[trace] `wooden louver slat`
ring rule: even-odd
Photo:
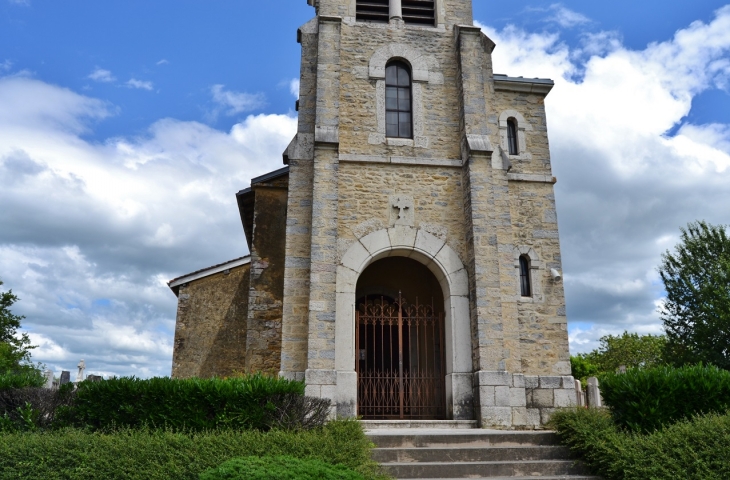
[[[405,23],[419,24],[424,25],[435,25],[435,0],[402,0],[402,17]]]
[[[356,21],[377,22],[387,23],[389,20],[389,0],[357,0],[356,5]]]

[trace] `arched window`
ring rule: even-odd
[[[526,255],[522,255],[519,257],[520,275],[520,286],[521,296],[526,297],[531,297],[531,289],[530,268],[529,259]]]
[[[402,61],[395,61],[390,63],[386,67],[386,79],[385,83],[386,89],[385,95],[386,99],[385,105],[386,111],[386,136],[398,138],[412,138],[412,110],[411,87],[411,71],[408,65]]]
[[[509,151],[509,155],[519,155],[518,144],[517,127],[516,122],[514,118],[509,118],[507,122],[508,146]]]

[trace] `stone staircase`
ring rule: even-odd
[[[429,478],[433,479],[480,478],[498,480],[540,479],[545,480],[600,480],[600,478],[587,475],[584,468],[571,459],[566,448],[559,446],[555,434],[547,431],[505,431],[476,429],[471,422],[440,422],[437,428],[427,422],[409,422],[407,428],[393,428],[392,422],[364,422],[367,434],[376,446],[373,452],[373,458],[380,463],[389,474],[399,479]]]

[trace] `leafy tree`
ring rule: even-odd
[[[716,226],[699,221],[688,224],[687,229],[681,228],[681,241],[671,254],[668,250],[663,256],[659,270],[667,295],[666,300],[660,310],[668,340],[667,351],[674,364],[681,364],[705,362],[730,370],[730,245],[725,226]]]
[[[666,341],[666,336],[642,335],[625,331],[621,336],[607,335],[599,339],[600,344],[599,348],[591,352],[571,357],[572,373],[574,377],[583,381],[588,377],[604,373],[615,372],[621,365],[630,368],[650,368],[665,364],[664,356]]]
[[[30,350],[36,348],[30,344],[30,340],[27,334],[17,335],[17,331],[24,317],[13,314],[9,309],[19,298],[10,291],[6,292],[0,291],[0,373],[5,372],[28,368],[34,368],[27,365],[30,361]],[[0,287],[4,283],[0,281]]]

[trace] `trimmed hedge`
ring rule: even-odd
[[[97,430],[123,427],[134,428],[146,427],[170,429],[174,431],[202,431],[219,428],[267,430],[273,426],[278,404],[291,401],[288,396],[303,397],[304,383],[260,374],[256,374],[239,378],[225,379],[185,379],[155,378],[144,380],[133,378],[116,378],[99,382],[84,382],[79,385],[70,409],[59,413],[59,417],[69,425]],[[324,418],[327,412],[325,407]]]
[[[681,421],[649,434],[626,432],[617,427],[607,411],[600,409],[577,409],[556,412],[553,416],[551,422],[563,444],[569,447],[590,469],[594,474],[602,476],[606,480],[684,480],[688,479],[723,480],[730,478],[730,415],[711,414]]]
[[[303,396],[304,383],[257,374],[235,379],[201,379],[175,380],[168,378],[155,378],[148,380],[122,378],[96,382],[81,382],[76,390],[71,383],[58,390],[48,390],[41,388],[21,388],[0,390],[0,431],[29,430],[70,427],[84,428],[91,431],[104,430],[109,431],[119,428],[163,428],[175,431],[202,431],[221,428],[268,430],[272,428],[294,430],[320,427],[326,422],[330,411],[330,400]]]
[[[285,455],[302,459],[315,459],[332,464],[342,465],[359,473],[366,479],[386,479],[379,472],[379,467],[370,457],[372,446],[358,421],[332,421],[323,427],[307,431],[289,432],[274,430],[268,432],[224,430],[186,434],[159,430],[124,430],[112,433],[89,433],[74,428],[53,432],[0,434],[0,479],[27,480],[84,480],[93,479],[116,480],[197,480],[200,473],[215,467],[232,458],[250,456],[272,456]]]
[[[638,432],[649,432],[660,429],[679,420],[689,418],[695,415],[714,412],[724,413],[730,409],[730,372],[713,366],[694,365],[679,368],[663,367],[648,369],[630,369],[624,374],[605,374],[600,377],[601,393],[606,404],[610,407],[614,419],[618,426]]]
[[[216,468],[206,471],[199,476],[200,480],[344,480],[363,480],[363,476],[342,465],[333,465],[314,459],[306,459],[302,460],[287,456],[277,456],[275,457],[250,457],[236,458],[228,461]]]

